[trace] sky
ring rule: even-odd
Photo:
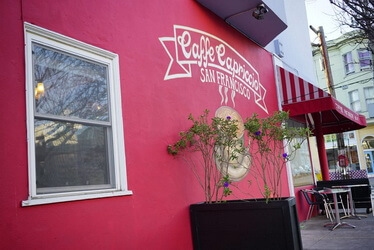
[[[345,27],[344,28],[340,28],[335,16],[336,15],[334,9],[328,0],[305,0],[306,10],[307,11],[308,23],[318,30],[319,26],[323,26],[326,38],[328,40],[334,39],[349,31],[349,28]],[[311,29],[309,33],[311,42],[318,42],[317,36]]]

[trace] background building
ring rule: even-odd
[[[344,133],[344,139],[349,160],[349,165],[352,170],[361,169],[367,170],[369,175],[373,175],[374,125],[374,90],[372,54],[368,48],[367,41],[359,41],[355,36],[356,32],[351,32],[336,39],[327,42],[328,51],[336,96],[337,99],[352,110],[366,116],[367,122],[367,127],[359,130]],[[336,135],[325,135],[330,171],[341,171],[337,165],[338,158]],[[327,91],[325,71],[322,61],[321,54],[319,49],[313,49],[313,55],[319,87]]]

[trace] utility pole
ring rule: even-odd
[[[318,31],[313,27],[310,24],[310,29],[315,33],[316,33],[319,38],[320,42],[319,46],[323,60],[324,67],[325,71],[325,74],[327,81],[328,92],[335,98],[336,98],[335,89],[332,87],[334,86],[332,74],[330,64],[327,48],[324,32],[323,28],[324,27],[320,26]]]
[[[317,45],[320,47],[321,55],[322,55],[325,72],[326,77],[327,81],[328,92],[335,98],[336,98],[332,74],[328,53],[327,46],[325,38],[324,31],[322,26],[319,27],[319,30],[316,30],[313,26],[309,25],[310,29],[315,33],[316,33],[319,38],[320,42],[321,43]],[[338,146],[338,151],[341,151],[345,149],[345,146],[343,133],[338,133],[336,134]],[[340,152],[337,154],[341,154]]]

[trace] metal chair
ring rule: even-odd
[[[329,197],[328,195],[317,192],[324,189],[323,188],[317,187],[312,190],[320,195],[322,195],[325,203],[325,206],[328,207],[330,214],[329,216],[331,216],[330,218],[331,222],[334,218],[335,220],[335,215],[332,209],[332,206],[334,206],[334,202],[331,198],[331,196]],[[343,198],[342,198],[341,194],[338,194],[338,198],[337,205],[338,203],[338,208],[333,207],[335,208],[333,209],[339,209],[339,204],[340,204],[343,210],[344,216],[346,217],[348,216],[349,206],[349,198],[347,194],[347,205],[348,207],[346,211],[346,209],[343,202]]]
[[[330,205],[327,202],[327,197],[326,197],[318,192],[319,191],[303,189],[301,191],[303,194],[306,200],[309,205],[309,208],[306,220],[309,220],[311,217],[314,207],[318,207],[317,208],[322,205],[324,205],[323,206],[325,210],[326,216],[331,222],[333,219],[332,210]],[[311,198],[313,196],[315,201],[314,202]],[[308,195],[311,195],[311,197],[310,196]]]

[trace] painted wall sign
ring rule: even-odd
[[[164,80],[168,80],[180,78],[192,77],[192,67],[197,67],[200,73],[199,78],[202,83],[214,83],[218,85],[218,90],[221,97],[221,104],[227,104],[229,99],[228,92],[230,90],[230,97],[233,105],[235,108],[235,96],[238,94],[249,100],[252,100],[262,109],[268,114],[265,98],[267,91],[261,83],[259,74],[255,68],[241,55],[237,51],[224,41],[217,37],[203,31],[184,26],[174,25],[174,37],[160,37],[159,39],[170,58],[170,62],[165,75]]]
[[[215,155],[215,160],[217,168],[219,169],[224,176],[228,175],[232,181],[239,181],[243,179],[249,172],[251,163],[251,159],[247,149],[244,153],[237,154],[237,158],[233,159],[228,159],[227,151],[227,147],[223,149],[219,146],[216,147],[216,152],[219,156],[224,158],[224,163],[218,159],[220,158]],[[238,120],[238,126],[237,137],[240,141],[240,144],[245,145],[244,138],[244,123],[242,118],[238,112],[232,108],[226,106],[222,106],[217,109],[215,113],[215,117],[219,117],[224,119],[229,116],[233,119]],[[233,150],[233,147],[228,150]],[[229,164],[227,165],[227,161]]]

